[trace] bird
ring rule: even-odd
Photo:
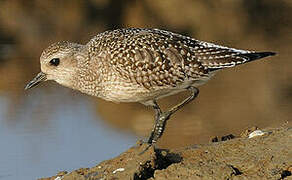
[[[101,98],[108,101],[117,102],[137,102],[153,108],[155,113],[154,120],[154,125],[147,142],[149,146],[155,145],[158,140],[162,135],[165,129],[166,123],[174,113],[196,98],[199,93],[198,87],[204,84],[219,71],[223,69],[236,66],[269,56],[275,55],[275,52],[260,52],[231,48],[202,41],[176,33],[159,29],[135,28],[125,28],[123,29],[109,30],[98,34],[91,39],[86,44],[82,44],[65,41],[58,42],[51,45],[43,51],[40,57],[40,62],[41,72],[26,85],[25,90],[29,89],[45,81],[52,80],[62,85],[79,91],[83,93]],[[184,100],[173,107],[166,111],[162,111],[157,100],[183,91],[189,91],[190,95]]]

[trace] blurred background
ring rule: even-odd
[[[86,1],[78,0],[48,1],[34,0],[28,1],[0,0],[0,145],[0,179],[31,179],[52,175],[61,170],[69,170],[92,166],[101,161],[117,155],[133,145],[136,140],[144,138],[150,133],[153,121],[153,110],[136,103],[126,103],[116,104],[82,94],[60,86],[53,82],[47,82],[29,91],[24,91],[24,86],[40,71],[39,57],[43,49],[55,42],[66,40],[84,44],[95,35],[106,30],[129,27],[158,28],[168,30],[186,35],[202,40],[241,49],[278,52],[277,56],[265,59],[222,71],[205,85],[201,87],[199,97],[174,115],[168,123],[166,130],[158,145],[164,148],[175,148],[209,142],[211,137],[226,135],[231,133],[237,135],[247,127],[256,126],[261,128],[270,127],[278,127],[291,120],[292,112],[292,63],[291,59],[292,39],[292,0],[259,0],[255,1],[233,0],[179,0],[158,1],[144,0],[90,0]],[[182,93],[159,101],[163,109],[168,108],[185,98],[187,94]]]

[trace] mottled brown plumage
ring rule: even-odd
[[[131,28],[129,29],[121,29],[105,32],[97,35],[84,45],[66,42],[61,42],[53,44],[43,52],[40,59],[42,72],[26,87],[29,88],[38,83],[38,79],[47,80],[54,80],[63,85],[94,96],[100,97],[106,100],[117,102],[138,102],[148,105],[153,106],[156,112],[156,122],[150,138],[148,142],[152,145],[161,136],[167,119],[177,110],[190,101],[195,98],[198,93],[197,87],[207,81],[217,70],[241,64],[257,59],[275,54],[271,52],[255,52],[224,47],[210,43],[199,41],[189,37],[166,31],[155,29],[147,29]],[[163,113],[160,109],[156,102],[157,99],[176,93],[189,89],[192,94],[188,99],[169,111]]]

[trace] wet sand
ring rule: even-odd
[[[57,179],[68,180],[76,179],[84,180],[88,179],[92,180],[99,179],[150,179],[154,180],[171,179],[247,179],[287,179],[292,178],[292,127],[285,127],[255,131],[256,128],[249,129],[244,131],[238,136],[230,135],[223,137],[218,137],[212,138],[211,142],[207,144],[193,146],[176,149],[157,149],[151,148],[142,155],[138,154],[148,145],[139,143],[120,155],[112,159],[104,161],[91,168],[83,168],[70,172],[61,172],[52,177],[46,178],[42,178],[39,180],[53,180]]]

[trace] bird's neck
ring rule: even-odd
[[[100,70],[102,69],[102,65],[100,62],[90,58],[87,54],[88,53],[79,53],[81,54],[76,54],[76,56],[78,63],[78,68],[75,75],[73,89],[77,90],[83,93],[94,96],[99,96],[101,90],[102,78],[103,80],[102,74]]]

